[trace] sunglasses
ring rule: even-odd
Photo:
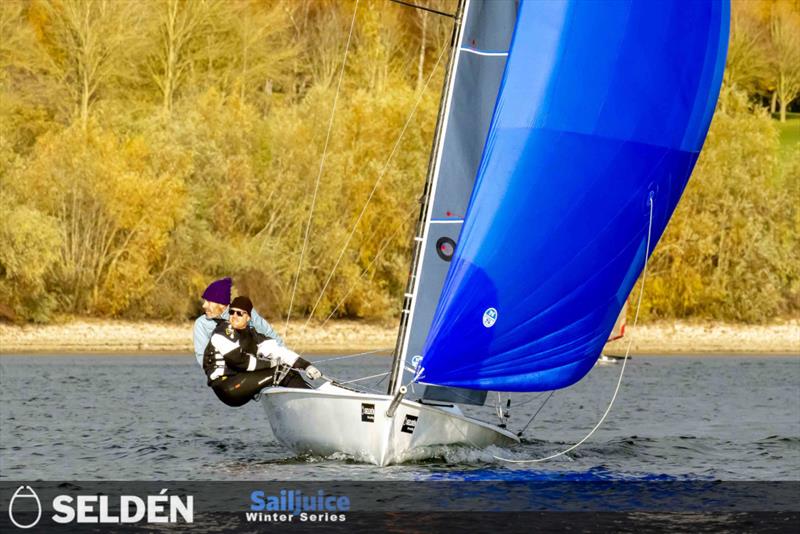
[[[246,316],[247,314],[247,312],[242,310],[235,309],[231,309],[230,311],[230,315],[235,316]]]

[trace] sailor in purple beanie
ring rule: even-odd
[[[195,355],[198,365],[202,365],[203,355],[213,332],[218,323],[229,319],[228,307],[231,301],[232,280],[228,276],[211,283],[202,294],[204,314],[197,318],[194,325],[193,336]],[[259,333],[276,340],[280,345],[284,346],[283,340],[274,330],[268,322],[253,309],[250,318],[249,324]]]
[[[231,299],[232,279],[227,277],[213,282],[207,287],[202,296],[203,299],[208,302],[221,304],[227,307],[230,303]]]

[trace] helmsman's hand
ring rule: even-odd
[[[309,379],[314,380],[318,379],[322,376],[320,371],[315,367],[315,366],[311,365],[305,369],[305,372]]]

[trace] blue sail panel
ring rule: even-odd
[[[729,8],[728,1],[592,2],[534,2],[521,2],[511,48],[469,206],[424,349],[418,380],[429,384],[510,391],[541,391],[569,386],[585,375],[595,362],[624,303],[644,265],[650,210],[648,200],[653,197],[652,249],[663,232],[687,182],[703,144],[721,84],[728,38]]]

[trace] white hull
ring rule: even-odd
[[[261,399],[276,438],[295,453],[325,456],[341,453],[358,460],[382,466],[438,456],[446,446],[461,445],[482,448],[492,445],[507,446],[519,443],[519,439],[507,430],[464,416],[457,407],[438,407],[407,400],[402,401],[391,418],[386,415],[392,400],[392,396],[357,392],[326,383],[317,389],[268,388],[262,392]]]

